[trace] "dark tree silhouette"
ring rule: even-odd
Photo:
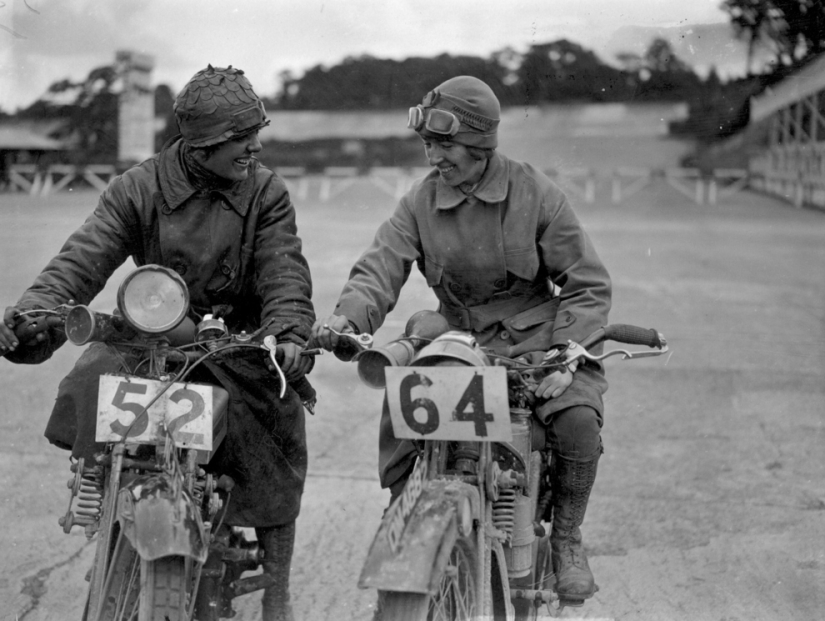
[[[748,41],[748,72],[752,71],[752,63],[755,47],[761,44],[773,52],[776,66],[797,66],[804,63],[810,58],[825,51],[825,2],[821,0],[724,0],[721,6],[731,17],[731,21],[738,35]]]

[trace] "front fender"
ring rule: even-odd
[[[208,542],[198,506],[186,490],[180,490],[176,495],[171,477],[160,474],[141,477],[123,487],[118,494],[116,515],[122,531],[142,559],[149,561],[168,556],[182,556],[191,558],[198,562],[205,562],[208,551]]]
[[[358,584],[359,588],[375,588],[381,590],[420,593],[430,593],[444,569],[456,539],[462,536],[476,536],[471,523],[467,524],[467,519],[480,520],[480,503],[477,489],[473,486],[457,481],[432,480],[427,483],[407,519],[402,532],[398,533],[397,524],[394,533],[392,521],[393,512],[392,507],[386,513],[368,553]],[[394,551],[391,541],[397,542]]]

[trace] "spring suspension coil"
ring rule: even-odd
[[[205,476],[199,476],[194,480],[192,488],[192,494],[193,498],[199,506],[202,502],[204,497],[205,491],[207,485],[207,481]]]
[[[515,522],[515,511],[516,497],[517,491],[513,488],[500,488],[498,498],[493,504],[492,511],[492,520],[495,528],[506,533],[508,541],[511,539]]]
[[[98,531],[102,509],[103,490],[102,479],[102,470],[100,466],[86,467],[82,457],[77,462],[72,464],[70,468],[76,475],[67,481],[67,486],[70,490],[69,505],[66,514],[58,519],[59,525],[63,527],[64,533],[69,534],[74,525],[84,526],[87,538],[91,538]],[[73,503],[76,511],[71,511]]]

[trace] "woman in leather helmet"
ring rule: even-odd
[[[480,345],[510,356],[546,351],[581,339],[606,323],[611,301],[611,279],[562,191],[546,176],[529,164],[514,161],[496,151],[500,104],[491,89],[476,77],[458,76],[443,83],[424,97],[422,104],[410,109],[408,126],[420,135],[432,171],[402,198],[393,215],[379,227],[373,242],[353,267],[332,316],[316,322],[312,333],[320,346],[333,350],[339,338],[335,333],[349,331],[375,333],[394,306],[414,262],[439,300],[439,310],[452,328],[472,332]],[[602,393],[607,389],[602,366],[589,364],[565,373],[557,372],[547,376],[537,388],[537,413],[546,426],[547,440],[555,452],[552,547],[558,594],[565,599],[585,599],[595,592],[594,580],[583,550],[580,530],[602,450],[600,433],[603,417]],[[382,486],[397,496],[410,473],[413,454],[411,442],[395,440],[385,402],[380,431],[379,473]]]
[[[180,133],[156,155],[113,179],[100,198],[97,208],[69,239],[14,306],[6,309],[0,331],[0,352],[13,362],[42,363],[66,340],[43,323],[13,330],[19,310],[50,308],[70,300],[86,305],[101,291],[114,270],[131,257],[137,265],[160,264],[181,274],[190,292],[192,318],[197,322],[207,313],[222,317],[231,332],[263,330],[275,336],[284,358],[282,368],[289,382],[299,380],[310,370],[311,358],[299,356],[314,321],[310,273],[297,232],[294,209],[283,181],[254,158],[261,149],[258,132],[269,123],[263,105],[242,70],[209,66],[194,76],[176,98],[174,109]],[[223,519],[227,525],[254,527],[265,553],[264,571],[273,576],[273,585],[263,593],[264,621],[291,619],[288,584],[295,529],[308,462],[302,400],[291,387],[281,400],[279,382],[265,367],[260,357],[237,356],[203,364],[209,375],[197,381],[218,381],[231,393],[227,437],[212,463],[236,482]],[[45,434],[51,443],[72,451],[73,458],[90,457],[101,448],[93,443],[99,374],[119,370],[118,362],[104,345],[91,345],[62,383]]]

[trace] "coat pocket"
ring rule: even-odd
[[[507,271],[523,280],[530,281],[534,281],[538,272],[540,264],[538,255],[535,247],[528,247],[519,249],[505,251],[505,263]]]
[[[424,275],[428,286],[433,287],[441,283],[443,275],[443,267],[429,257],[425,256],[424,263]]]
[[[500,322],[510,334],[510,338],[514,344],[521,345],[518,350],[522,352],[531,351],[546,351],[551,345],[554,323],[559,306],[561,300],[557,298],[542,303],[505,319]]]

